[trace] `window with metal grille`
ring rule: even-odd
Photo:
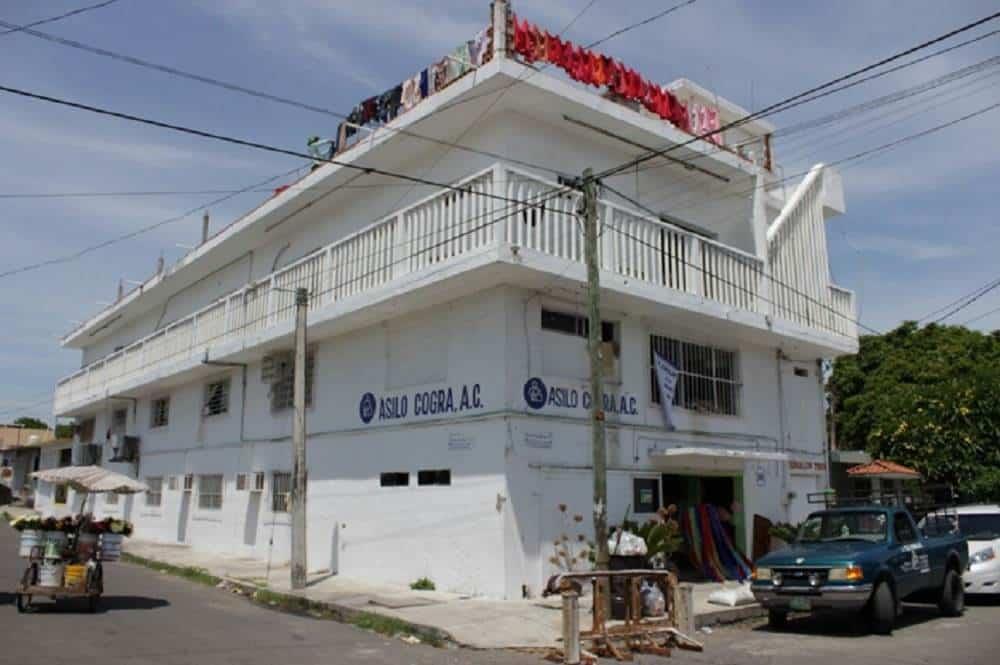
[[[112,412],[111,425],[110,429],[112,434],[123,434],[126,432],[127,424],[127,411],[126,407],[121,409],[117,409]]]
[[[167,426],[169,418],[169,408],[170,402],[169,397],[164,397],[155,399],[151,402],[150,413],[150,427],[153,428]]]
[[[162,493],[163,477],[147,477],[145,482],[149,488],[145,494],[145,506],[157,507],[161,505],[162,499]]]
[[[282,352],[269,355],[263,362],[262,373],[265,381],[270,383],[271,411],[277,411],[294,408],[294,352]],[[315,360],[313,351],[309,350],[306,355],[305,370],[305,399],[307,407],[312,405]]]
[[[77,425],[77,431],[80,443],[93,443],[95,427],[95,418],[91,417],[80,421]]]
[[[418,471],[418,485],[422,486],[431,485],[451,485],[451,473],[449,469],[441,469],[439,470],[422,470]]]
[[[550,331],[558,332],[585,338],[589,337],[589,317],[545,309],[541,309],[541,329]],[[615,342],[615,322],[601,321],[601,342]]]
[[[287,472],[274,472],[272,475],[272,512],[277,513],[282,513],[289,512],[292,483],[291,473]]]
[[[654,354],[658,353],[679,370],[679,374],[673,404],[679,407],[706,413],[729,415],[739,415],[741,387],[737,354],[734,352],[655,335],[651,335],[649,360],[653,403],[660,403],[660,393],[654,365]]]
[[[206,384],[204,392],[202,415],[206,417],[227,413],[229,408],[230,378],[219,380]]]
[[[198,504],[200,509],[214,510],[221,509],[223,500],[223,475],[199,475],[198,480]]]
[[[404,487],[409,485],[409,472],[385,472],[380,474],[380,487]]]

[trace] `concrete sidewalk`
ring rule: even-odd
[[[303,597],[344,613],[369,612],[396,618],[400,620],[446,633],[457,643],[476,648],[542,647],[556,645],[561,633],[561,599],[557,597],[527,600],[492,600],[436,591],[414,591],[408,588],[367,583],[338,576],[310,576],[308,588],[293,593],[290,588],[290,573],[287,565],[267,567],[266,561],[198,552],[184,545],[167,545],[129,538],[124,549],[132,555],[177,566],[187,566],[204,569],[212,575],[241,585],[256,586],[280,593]],[[723,584],[701,584],[693,586],[696,622],[698,626],[743,619],[761,612],[757,605],[735,608],[725,608],[708,604],[707,597],[712,591],[721,588]],[[581,609],[589,611],[592,600],[587,596],[581,599]]]

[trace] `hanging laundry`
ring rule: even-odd
[[[448,67],[449,59],[444,57],[432,66],[435,83],[434,91],[436,92],[442,90],[448,84]]]
[[[446,84],[449,84],[463,75],[472,69],[469,47],[468,43],[464,43],[458,47],[448,56],[446,68]]]
[[[469,56],[470,63],[473,67],[477,67],[481,66],[485,63],[488,50],[488,38],[489,28],[484,28],[471,40],[468,42]]]
[[[420,86],[421,76],[418,74],[406,80],[402,85],[401,96],[401,106],[403,111],[407,111],[413,108],[422,98],[420,91]]]
[[[383,123],[388,123],[398,115],[398,111],[401,103],[402,85],[398,85],[393,88],[383,93],[378,98],[375,119]]]

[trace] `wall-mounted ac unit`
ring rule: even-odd
[[[116,463],[129,462],[137,462],[139,458],[139,437],[119,434],[112,434],[110,437],[110,443],[112,451],[112,457],[107,461]]]

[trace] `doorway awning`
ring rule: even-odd
[[[686,446],[670,448],[649,450],[649,456],[652,461],[675,467],[689,468],[707,470],[729,470],[740,469],[745,462],[760,461],[789,461],[789,455],[783,452],[733,448],[701,446]]]

